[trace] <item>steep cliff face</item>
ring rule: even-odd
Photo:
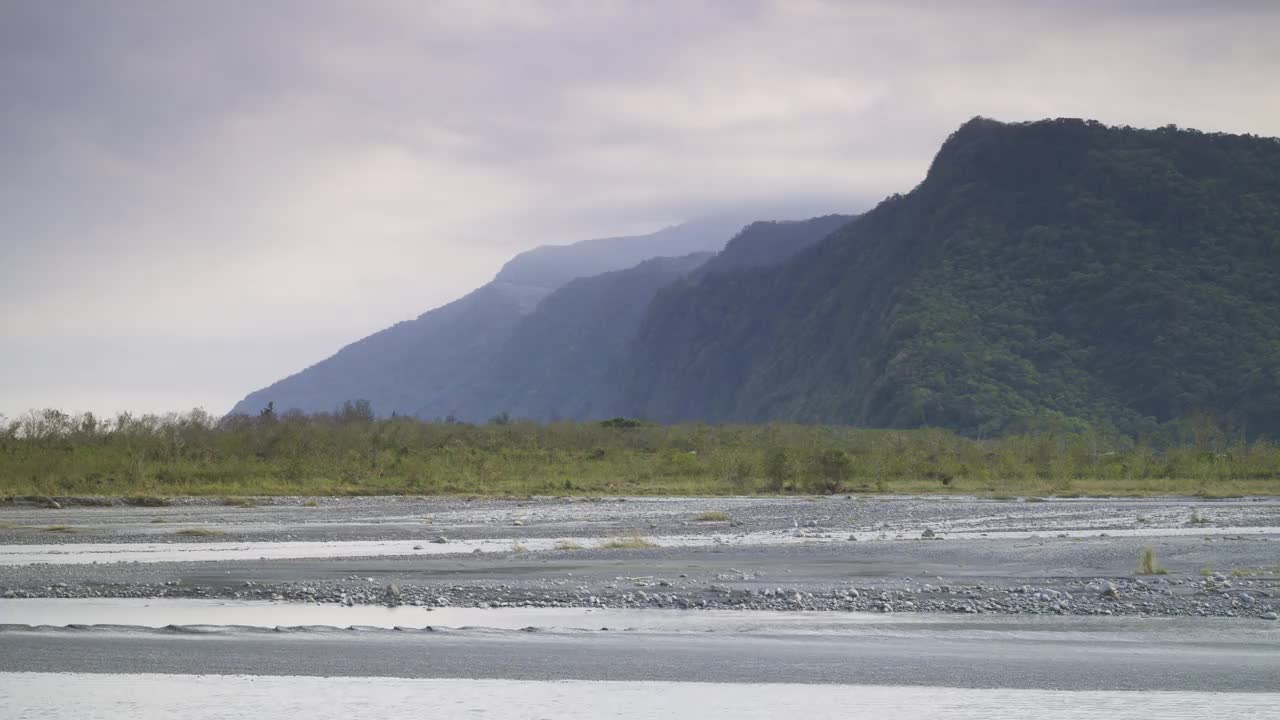
[[[902,427],[938,424],[980,434],[1033,426],[1106,425],[1137,434],[1191,413],[1212,412],[1261,433],[1280,434],[1280,141],[1254,137],[1109,127],[1076,119],[1010,124],[975,118],[942,146],[924,182],[907,195],[893,197],[781,266],[719,274],[659,293],[641,324],[629,369],[625,401],[630,411],[657,420],[749,421],[778,419]]]

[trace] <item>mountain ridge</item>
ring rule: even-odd
[[[1160,425],[1202,410],[1233,417],[1255,429],[1276,432],[1275,393],[1280,361],[1280,305],[1272,288],[1280,284],[1280,141],[1166,128],[1155,130],[1108,127],[1094,121],[1063,119],[1013,125],[976,117],[956,131],[939,150],[925,179],[908,194],[892,196],[825,240],[773,270],[720,278],[688,298],[661,292],[641,326],[638,356],[626,392],[631,412],[658,421],[698,420],[711,422],[784,420],[894,427],[937,425],[979,434],[1012,431],[1030,425],[1076,428],[1095,426],[1136,434],[1156,432]],[[1194,333],[1186,332],[1160,308],[1180,305],[1179,319],[1196,320]],[[1177,337],[1181,344],[1156,348],[1162,337]]]

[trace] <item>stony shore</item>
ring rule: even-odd
[[[54,544],[74,548],[105,543],[170,543],[196,549],[205,544],[406,540],[433,553],[366,557],[150,562],[0,565],[0,597],[216,598],[439,607],[577,607],[842,611],[919,613],[1243,617],[1275,620],[1280,596],[1280,504],[1268,498],[1210,502],[1197,499],[998,501],[970,498],[881,498],[667,498],[486,500],[371,498],[333,500],[264,499],[234,507],[193,500],[146,508],[117,502],[40,506],[19,502],[0,507],[0,544],[14,552]],[[554,538],[643,538],[652,548],[523,550],[520,542]],[[1149,546],[1168,574],[1135,575],[1141,556]],[[511,543],[504,552],[468,552],[464,543],[485,537]],[[710,545],[682,546],[672,540],[713,533],[728,540]],[[199,526],[207,535],[179,535],[180,529]]]

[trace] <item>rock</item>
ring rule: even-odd
[[[448,540],[445,536],[441,535],[434,538],[429,542],[437,544],[444,544],[448,542]]]
[[[1265,620],[1277,620],[1278,617],[1276,612],[1267,611],[1269,612],[1262,613],[1259,617]]]
[[[1102,597],[1113,598],[1118,597],[1118,589],[1112,582],[1104,582],[1102,585],[1100,594]]]
[[[515,526],[523,526],[524,522],[518,519],[513,522],[514,527]]]
[[[929,538],[933,538],[936,536],[934,530],[926,528],[921,534],[921,538],[927,539]]]
[[[420,545],[414,545],[413,548],[413,550],[422,550],[424,546]]]

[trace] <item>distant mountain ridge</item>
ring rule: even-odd
[[[831,215],[807,220],[752,222],[735,235],[720,252],[650,259],[628,269],[575,279],[543,299],[535,310],[512,330],[512,334],[496,357],[495,364],[488,372],[490,392],[470,405],[472,414],[484,419],[505,412],[513,417],[545,421],[601,419],[624,414],[623,390],[635,338],[642,318],[656,295],[665,289],[699,281],[708,273],[728,272],[778,263],[818,241],[853,218],[848,215]]]
[[[346,400],[366,399],[379,415],[397,414],[444,418],[455,404],[457,393],[469,383],[477,359],[488,356],[517,322],[551,291],[546,288],[517,285],[494,281],[453,302],[373,334],[344,347],[330,357],[258,391],[252,392],[232,409],[230,414],[256,414],[270,403],[279,412],[299,410],[309,413],[333,411]]]
[[[402,414],[428,419],[484,420],[499,412],[517,412],[540,418],[585,416],[616,409],[614,389],[599,384],[617,370],[619,349],[626,344],[653,292],[711,258],[747,221],[743,212],[722,214],[663,229],[647,235],[590,240],[568,245],[539,247],[516,256],[503,267],[492,282],[458,300],[354,342],[327,359],[244,397],[230,414],[257,414],[270,403],[276,411],[329,412],[349,400],[366,399],[378,415]],[[554,388],[541,386],[536,368],[563,378]],[[598,380],[589,392],[576,384],[587,376]],[[547,338],[562,338],[564,346],[548,345]],[[553,373],[552,356],[566,363]],[[551,302],[546,310],[535,313],[545,299]],[[527,319],[529,328],[516,333]]]

